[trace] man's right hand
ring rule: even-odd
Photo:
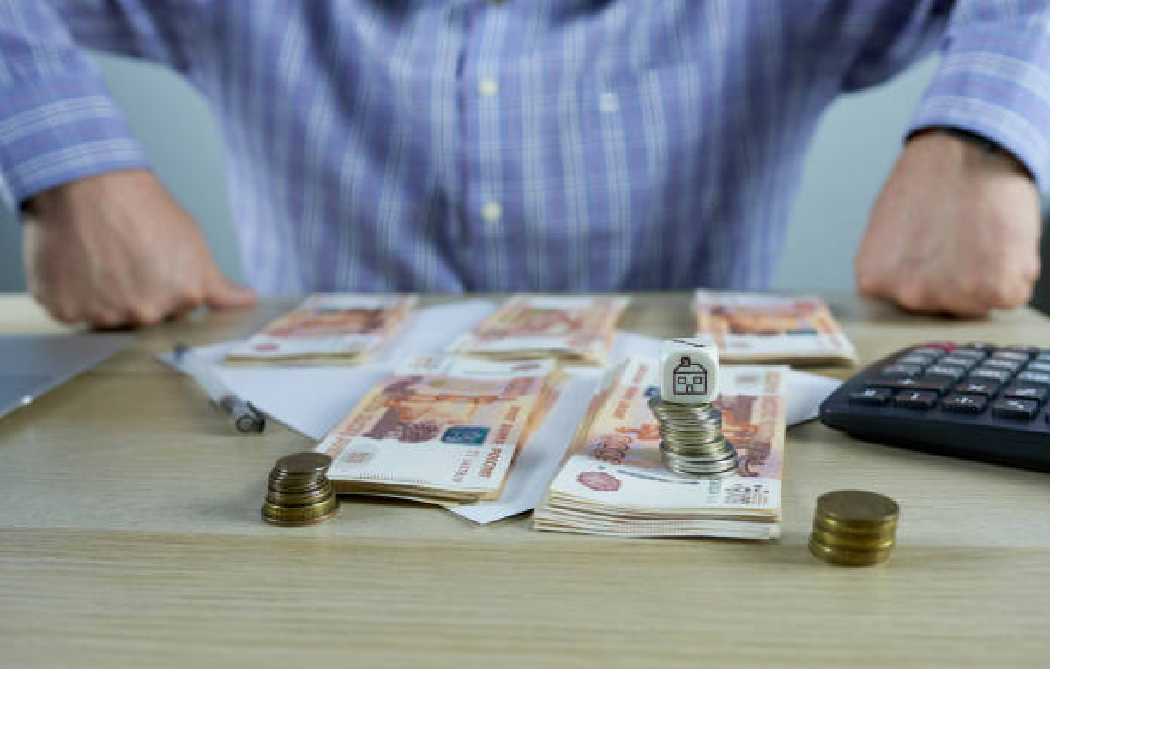
[[[139,170],[113,172],[81,179],[44,191],[31,199],[24,227],[24,252],[29,288],[35,299],[60,321],[82,323],[104,328],[152,324],[202,305],[220,309],[254,304],[256,293],[227,279],[216,266],[195,219],[185,212],[151,172]]]

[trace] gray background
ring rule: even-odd
[[[852,259],[872,202],[900,149],[904,128],[935,69],[936,59],[923,62],[882,87],[843,97],[830,108],[819,128],[808,162],[784,254],[774,285],[793,290],[845,290],[853,288]],[[230,275],[243,280],[232,231],[226,185],[223,150],[211,111],[200,97],[176,75],[164,69],[124,59],[99,56],[108,84],[149,154],[157,172],[179,200],[201,223],[223,270]],[[18,222],[10,211],[0,208],[0,291],[20,291],[24,289]]]

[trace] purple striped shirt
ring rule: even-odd
[[[317,291],[599,290],[701,287],[767,289],[802,172],[803,158],[821,114],[839,94],[882,82],[929,52],[942,52],[942,65],[906,131],[943,125],[975,132],[1010,150],[1045,187],[1048,173],[1048,3],[1023,0],[430,0],[423,2],[372,0],[0,0],[0,196],[12,206],[48,187],[114,169],[147,167],[146,158],[82,47],[153,60],[179,71],[211,102],[228,148],[232,204],[248,280],[266,294]]]

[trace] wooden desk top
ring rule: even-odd
[[[479,527],[438,508],[399,503],[345,503],[339,518],[314,528],[284,529],[262,525],[258,515],[268,469],[278,456],[311,447],[311,440],[274,423],[263,437],[236,436],[193,386],[150,357],[180,340],[199,344],[243,336],[288,305],[280,301],[242,312],[200,316],[143,332],[134,348],[0,421],[0,664],[23,666],[362,666],[1047,666],[1049,661],[1049,491],[1047,475],[861,443],[814,422],[790,429],[785,471],[783,540],[778,544],[709,540],[628,540],[535,532],[525,516]],[[817,495],[842,487],[883,491],[903,506],[897,548],[887,565],[857,569],[828,566],[808,556],[806,541]],[[912,317],[879,305],[829,297],[866,362],[912,342],[944,338],[1046,345],[1048,320],[1025,309],[972,323]],[[687,294],[637,295],[621,328],[669,337],[691,329]],[[0,296],[0,333],[62,331],[24,296]]]

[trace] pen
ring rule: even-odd
[[[213,403],[226,412],[232,420],[237,431],[244,433],[261,433],[265,430],[266,415],[249,402],[230,392],[227,388],[211,370],[205,366],[201,359],[193,354],[188,346],[179,342],[173,349],[173,358],[185,373],[192,377]]]

